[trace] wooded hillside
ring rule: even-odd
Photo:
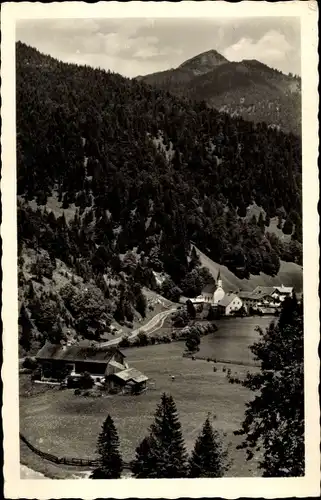
[[[137,81],[104,71],[60,62],[19,42],[17,48],[17,158],[19,255],[23,257],[24,248],[47,252],[45,267],[59,259],[77,274],[88,281],[93,280],[108,298],[112,296],[103,275],[122,283],[108,312],[119,319],[131,316],[130,307],[135,307],[141,285],[156,287],[153,271],[166,273],[169,277],[161,292],[170,299],[177,295],[177,286],[187,295],[197,293],[208,279],[191,248],[191,241],[216,262],[225,265],[241,278],[262,272],[273,276],[278,272],[280,259],[301,261],[301,142],[296,136],[272,130],[265,123],[255,124],[213,110],[203,102],[195,103],[187,99],[181,99]],[[265,233],[265,225],[272,216],[279,216],[279,225],[287,235],[293,232],[291,242],[281,242],[276,236]],[[246,207],[254,202],[265,209],[266,217],[246,219]],[[62,214],[58,217],[49,207],[48,198],[54,199]],[[20,287],[27,280],[20,265]]]

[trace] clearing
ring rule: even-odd
[[[225,291],[234,291],[240,289],[247,291],[252,291],[257,286],[278,286],[282,285],[295,287],[294,288],[296,292],[301,292],[303,287],[303,269],[300,265],[290,262],[280,261],[280,269],[276,277],[271,277],[261,272],[260,275],[251,275],[249,279],[241,279],[236,276],[225,266],[215,262],[193,245],[200,259],[201,265],[207,268],[216,280],[219,270]]]
[[[136,447],[147,433],[162,392],[171,393],[176,402],[187,448],[191,450],[198,434],[209,412],[215,417],[214,425],[217,430],[227,434],[224,440],[226,444],[230,442],[230,456],[234,461],[228,475],[236,477],[259,476],[255,461],[246,462],[244,451],[235,449],[241,438],[234,436],[233,431],[239,428],[244,416],[245,404],[251,396],[250,392],[242,386],[229,384],[223,369],[224,364],[216,363],[217,371],[213,372],[213,363],[200,360],[192,360],[182,357],[184,346],[181,342],[124,350],[130,364],[148,375],[154,387],[139,396],[121,395],[92,398],[75,396],[72,390],[49,390],[31,393],[27,396],[23,388],[25,375],[21,376],[20,415],[20,431],[36,446],[45,451],[62,456],[85,458],[94,457],[97,438],[104,420],[109,413],[113,417],[119,433],[123,458],[127,461],[133,458]],[[44,472],[40,462],[29,464],[27,453],[21,448],[21,461],[39,472]],[[235,365],[228,365],[242,377],[249,368]]]

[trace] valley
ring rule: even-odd
[[[294,361],[283,378],[290,384],[297,383],[300,390],[302,268],[302,154],[298,113],[301,99],[300,80],[296,75],[285,75],[252,59],[233,64],[213,49],[185,62],[179,68],[139,78],[126,78],[116,73],[73,63],[64,63],[19,41],[16,45],[17,74],[17,220],[18,220],[20,432],[38,449],[55,457],[95,460],[104,453],[97,449],[97,440],[103,424],[108,427],[127,468],[139,452],[154,467],[143,477],[164,477],[155,475],[158,470],[143,439],[151,428],[156,408],[166,416],[170,407],[179,446],[185,447],[189,457],[200,433],[207,421],[219,449],[227,447],[231,461],[225,475],[230,477],[257,477],[263,474],[259,467],[265,452],[256,444],[255,457],[247,461],[239,430],[264,372],[264,349],[260,344],[266,342],[273,361],[273,349],[284,354],[293,338]],[[24,466],[52,478],[80,478],[79,467],[46,461],[21,443],[21,462]],[[257,287],[271,288],[262,292],[262,304],[276,302],[275,293],[280,299],[272,316],[242,303],[240,292],[253,292]],[[172,457],[167,458],[157,473],[177,477],[168,466]],[[163,451],[155,454],[159,459],[165,456],[173,440],[165,434]],[[107,462],[112,455],[111,447],[103,459]],[[223,468],[210,472],[221,477]],[[239,305],[229,309],[230,299]],[[256,328],[258,324],[265,333],[260,335]],[[218,301],[215,292],[223,294]]]
[[[162,345],[124,349],[131,366],[149,375],[151,386],[147,392],[137,397],[119,395],[93,399],[74,396],[67,391],[50,390],[27,398],[21,393],[21,431],[33,444],[41,449],[60,456],[67,455],[81,458],[92,457],[98,432],[104,415],[109,412],[113,415],[120,435],[124,460],[131,460],[133,451],[146,431],[151,422],[153,411],[163,391],[170,392],[176,401],[188,449],[192,448],[194,440],[208,412],[215,416],[215,425],[221,434],[227,433],[226,442],[230,442],[231,458],[235,461],[228,475],[234,477],[253,477],[259,474],[255,464],[250,464],[245,461],[244,451],[234,449],[241,440],[232,434],[241,423],[246,403],[250,396],[249,391],[237,385],[231,385],[226,378],[225,368],[231,368],[232,372],[243,378],[248,370],[253,371],[253,366],[230,364],[224,364],[224,360],[237,357],[233,353],[234,337],[237,330],[241,330],[244,335],[242,344],[237,347],[238,352],[243,352],[243,359],[246,363],[248,346],[257,336],[254,327],[259,324],[263,327],[269,323],[269,318],[254,318],[249,322],[245,319],[238,319],[232,328],[219,328],[218,332],[202,339],[200,355],[222,358],[220,362],[215,363],[218,372],[213,372],[214,363],[201,360],[193,360],[181,357],[184,347],[183,342],[176,342],[169,345]],[[22,459],[28,464],[29,452],[23,448]],[[74,474],[73,470],[66,471],[61,465],[60,468],[70,479]],[[33,466],[42,473],[44,469],[39,460]],[[222,344],[222,338],[226,339],[226,344]]]

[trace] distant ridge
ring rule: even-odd
[[[255,122],[266,122],[269,126],[300,135],[301,131],[301,80],[298,76],[290,74],[286,75],[255,59],[251,60],[245,59],[239,62],[228,61],[225,57],[215,50],[210,50],[192,57],[180,64],[177,68],[138,77],[138,80],[171,92],[176,95],[186,97],[197,101],[205,100],[209,106],[232,115],[238,115]]]

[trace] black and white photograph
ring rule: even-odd
[[[318,425],[317,378],[318,305],[317,301],[317,201],[317,121],[317,57],[310,59],[312,107],[304,107],[306,51],[314,52],[303,43],[305,9],[278,11],[276,3],[267,11],[251,2],[255,15],[240,15],[242,4],[229,5],[229,15],[184,15],[184,1],[176,5],[175,15],[161,16],[161,6],[140,4],[140,15],[97,15],[94,5],[86,4],[86,15],[78,16],[83,3],[74,3],[65,16],[46,5],[29,5],[26,16],[16,14],[11,52],[14,56],[14,159],[11,165],[2,160],[2,170],[11,169],[12,191],[11,241],[17,240],[9,256],[14,284],[10,311],[4,309],[4,360],[10,351],[17,357],[5,366],[13,373],[12,392],[17,385],[17,463],[20,485],[33,482],[37,499],[37,483],[54,489],[55,480],[73,480],[74,495],[82,496],[80,479],[95,498],[95,486],[114,489],[126,479],[127,488],[143,479],[184,479],[204,496],[194,480],[207,479],[207,491],[216,494],[214,479],[272,479],[302,480],[310,477],[312,490],[319,481],[318,426],[311,442],[312,423]],[[316,31],[317,6],[309,1],[313,27]],[[308,356],[316,349],[309,373],[305,371]],[[312,393],[313,416],[306,402]],[[284,496],[290,496],[291,488],[284,482]],[[311,144],[304,145],[305,126]],[[260,488],[251,495],[265,496]],[[4,218],[7,206],[3,188]]]

